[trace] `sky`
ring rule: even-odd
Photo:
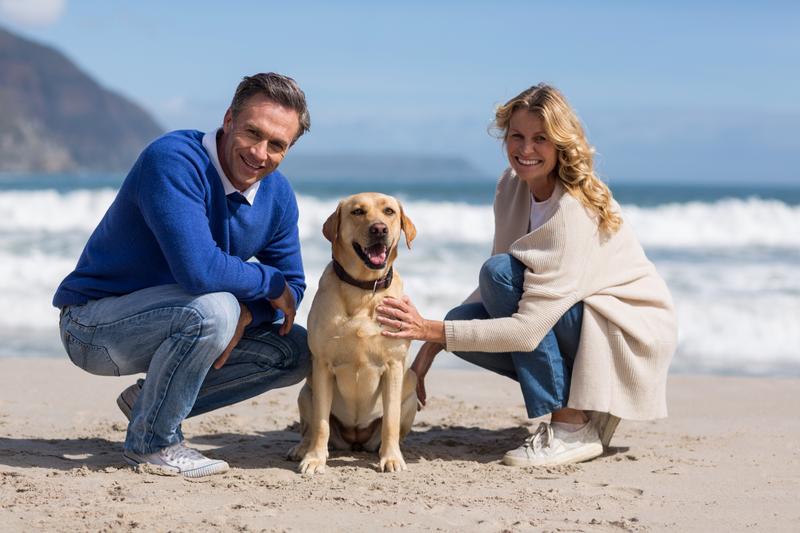
[[[496,106],[541,80],[557,86],[576,109],[597,152],[597,170],[610,182],[800,183],[800,2],[748,2],[520,1],[284,2],[261,0],[231,2],[123,0],[0,0],[0,26],[58,49],[102,85],[139,103],[166,129],[193,128],[208,130],[219,125],[240,77],[262,71],[277,71],[294,77],[306,93],[312,117],[312,131],[292,149],[298,153],[440,154],[465,158],[487,175],[498,175],[506,164],[500,142],[487,132]]]

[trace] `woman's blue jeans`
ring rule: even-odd
[[[583,302],[578,302],[563,315],[532,352],[508,352],[500,353],[478,352],[455,352],[457,356],[469,362],[515,380],[519,382],[529,418],[536,418],[556,411],[566,406],[568,400],[572,368],[580,338],[583,310]],[[469,303],[454,308],[446,315],[445,320],[465,320],[507,317],[515,313],[522,294],[525,266],[509,254],[500,254],[492,257],[485,262],[481,270],[479,284],[482,303]]]
[[[310,372],[310,358],[305,329],[295,324],[285,337],[278,334],[279,324],[267,324],[248,328],[222,368],[213,370],[212,365],[233,338],[240,313],[239,301],[229,293],[191,295],[176,285],[163,285],[136,291],[127,295],[93,300],[85,304],[65,307],[61,314],[60,325],[62,341],[72,362],[88,372],[99,375],[115,376],[146,373],[141,392],[133,408],[125,442],[125,449],[140,454],[148,454],[182,441],[181,422],[187,417],[203,413],[253,397],[268,390],[298,383]]]

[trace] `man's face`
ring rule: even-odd
[[[218,152],[222,168],[234,187],[239,191],[243,191],[276,169],[286,154],[299,130],[299,116],[297,112],[281,105],[261,95],[254,95],[247,100],[234,118],[229,108],[225,115],[223,125],[223,133],[218,142]]]

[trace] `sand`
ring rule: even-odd
[[[498,462],[506,450],[517,446],[537,423],[526,419],[516,383],[483,371],[434,369],[428,380],[429,405],[418,414],[413,431],[402,444],[409,470],[386,475],[377,471],[377,454],[333,451],[325,475],[300,476],[284,453],[298,440],[296,398],[298,386],[268,393],[237,405],[186,421],[183,428],[191,445],[230,462],[230,472],[196,481],[127,468],[120,458],[126,422],[114,403],[116,396],[134,378],[104,378],[87,375],[63,359],[1,359],[0,364],[0,530],[5,531],[393,531],[800,531],[800,418],[797,414],[800,381],[700,376],[671,376],[669,386],[670,419],[650,422],[622,421],[609,452],[596,460],[578,465],[545,469],[505,467]]]

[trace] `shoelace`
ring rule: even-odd
[[[534,453],[542,449],[550,446],[550,444],[554,437],[553,428],[547,423],[541,421],[536,431],[525,440],[524,445],[526,448],[530,448]]]
[[[165,458],[169,461],[180,462],[201,460],[206,458],[196,450],[186,447],[184,443],[180,443],[168,448],[163,451]]]

